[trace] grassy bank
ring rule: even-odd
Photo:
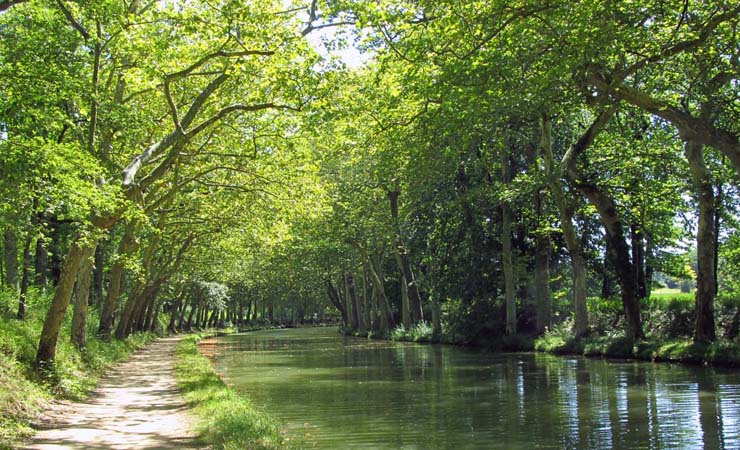
[[[716,331],[718,338],[715,342],[696,344],[691,340],[694,324],[694,294],[679,294],[670,293],[654,295],[642,302],[643,325],[646,338],[634,342],[623,335],[624,321],[621,302],[617,299],[588,299],[592,334],[578,341],[571,333],[572,321],[568,320],[557,325],[535,341],[535,350],[544,352],[599,357],[635,359],[650,361],[664,361],[696,364],[740,367],[740,344],[732,325],[739,313],[740,301],[734,298],[718,298],[715,304]]]
[[[241,449],[270,449],[285,448],[288,439],[281,435],[278,423],[252,404],[250,400],[237,394],[221,380],[206,357],[198,351],[197,342],[209,334],[199,333],[186,336],[177,348],[176,375],[186,400],[192,407],[196,417],[196,427],[203,443],[218,449],[236,450]]]
[[[621,335],[592,336],[577,340],[572,337],[565,337],[554,335],[546,335],[535,341],[535,349],[538,351],[564,355],[580,355],[592,357],[601,357],[625,359],[635,359],[649,361],[661,361],[734,367],[740,367],[740,346],[735,342],[724,340],[701,344],[693,343],[691,339],[669,339],[649,338],[641,340],[633,341]]]
[[[153,334],[137,334],[123,341],[103,342],[94,337],[97,318],[94,311],[90,319],[89,339],[86,351],[79,351],[71,344],[69,334],[69,316],[59,339],[54,372],[42,378],[30,367],[34,360],[43,321],[50,300],[48,296],[33,292],[29,297],[26,320],[16,320],[11,312],[16,299],[11,293],[1,292],[0,299],[0,449],[13,448],[34,432],[29,424],[39,420],[47,404],[54,399],[80,400],[86,397],[109,366],[126,358],[130,353],[157,337]]]

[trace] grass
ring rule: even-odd
[[[672,362],[733,367],[740,367],[740,344],[732,341],[722,339],[709,343],[695,343],[690,339],[667,339],[651,338],[634,341],[620,334],[612,335],[590,336],[579,340],[557,333],[548,333],[535,341],[535,351],[559,354],[571,354],[598,357]]]
[[[115,340],[109,343],[94,338],[97,318],[93,310],[89,319],[88,340],[86,350],[80,351],[71,344],[69,334],[71,307],[59,338],[54,370],[43,378],[31,368],[44,318],[50,299],[48,295],[33,291],[28,299],[27,317],[23,321],[15,319],[11,312],[15,302],[15,294],[4,291],[0,293],[0,381],[0,449],[14,448],[24,439],[34,433],[30,424],[39,418],[45,407],[53,399],[81,400],[85,398],[95,386],[99,378],[111,364],[124,360],[134,351],[157,337],[154,333],[136,334],[123,341]]]
[[[186,400],[193,409],[196,417],[196,428],[203,443],[217,449],[233,450],[242,449],[272,449],[285,448],[289,441],[281,432],[279,424],[267,414],[253,405],[250,400],[237,394],[222,381],[206,357],[198,351],[197,342],[209,334],[203,333],[188,335],[177,347],[176,375]]]

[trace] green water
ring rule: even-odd
[[[686,449],[740,449],[740,371],[636,362],[615,362],[534,354],[494,354],[448,346],[435,346],[346,338],[329,328],[257,331],[209,340],[202,346],[226,381],[249,396],[283,423],[290,434],[302,440],[301,448],[336,449],[601,449],[605,448]]]

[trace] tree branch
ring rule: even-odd
[[[71,13],[62,0],[57,0],[57,4],[63,13],[66,18],[70,23],[83,37],[85,41],[89,40],[90,36],[89,32],[73,17]]]
[[[4,11],[15,5],[26,2],[28,0],[3,0],[5,1],[0,1],[0,12]]]

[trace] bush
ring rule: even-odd
[[[429,322],[423,321],[413,325],[407,330],[403,324],[399,325],[391,331],[389,339],[396,341],[427,342],[432,341],[433,327]]]

